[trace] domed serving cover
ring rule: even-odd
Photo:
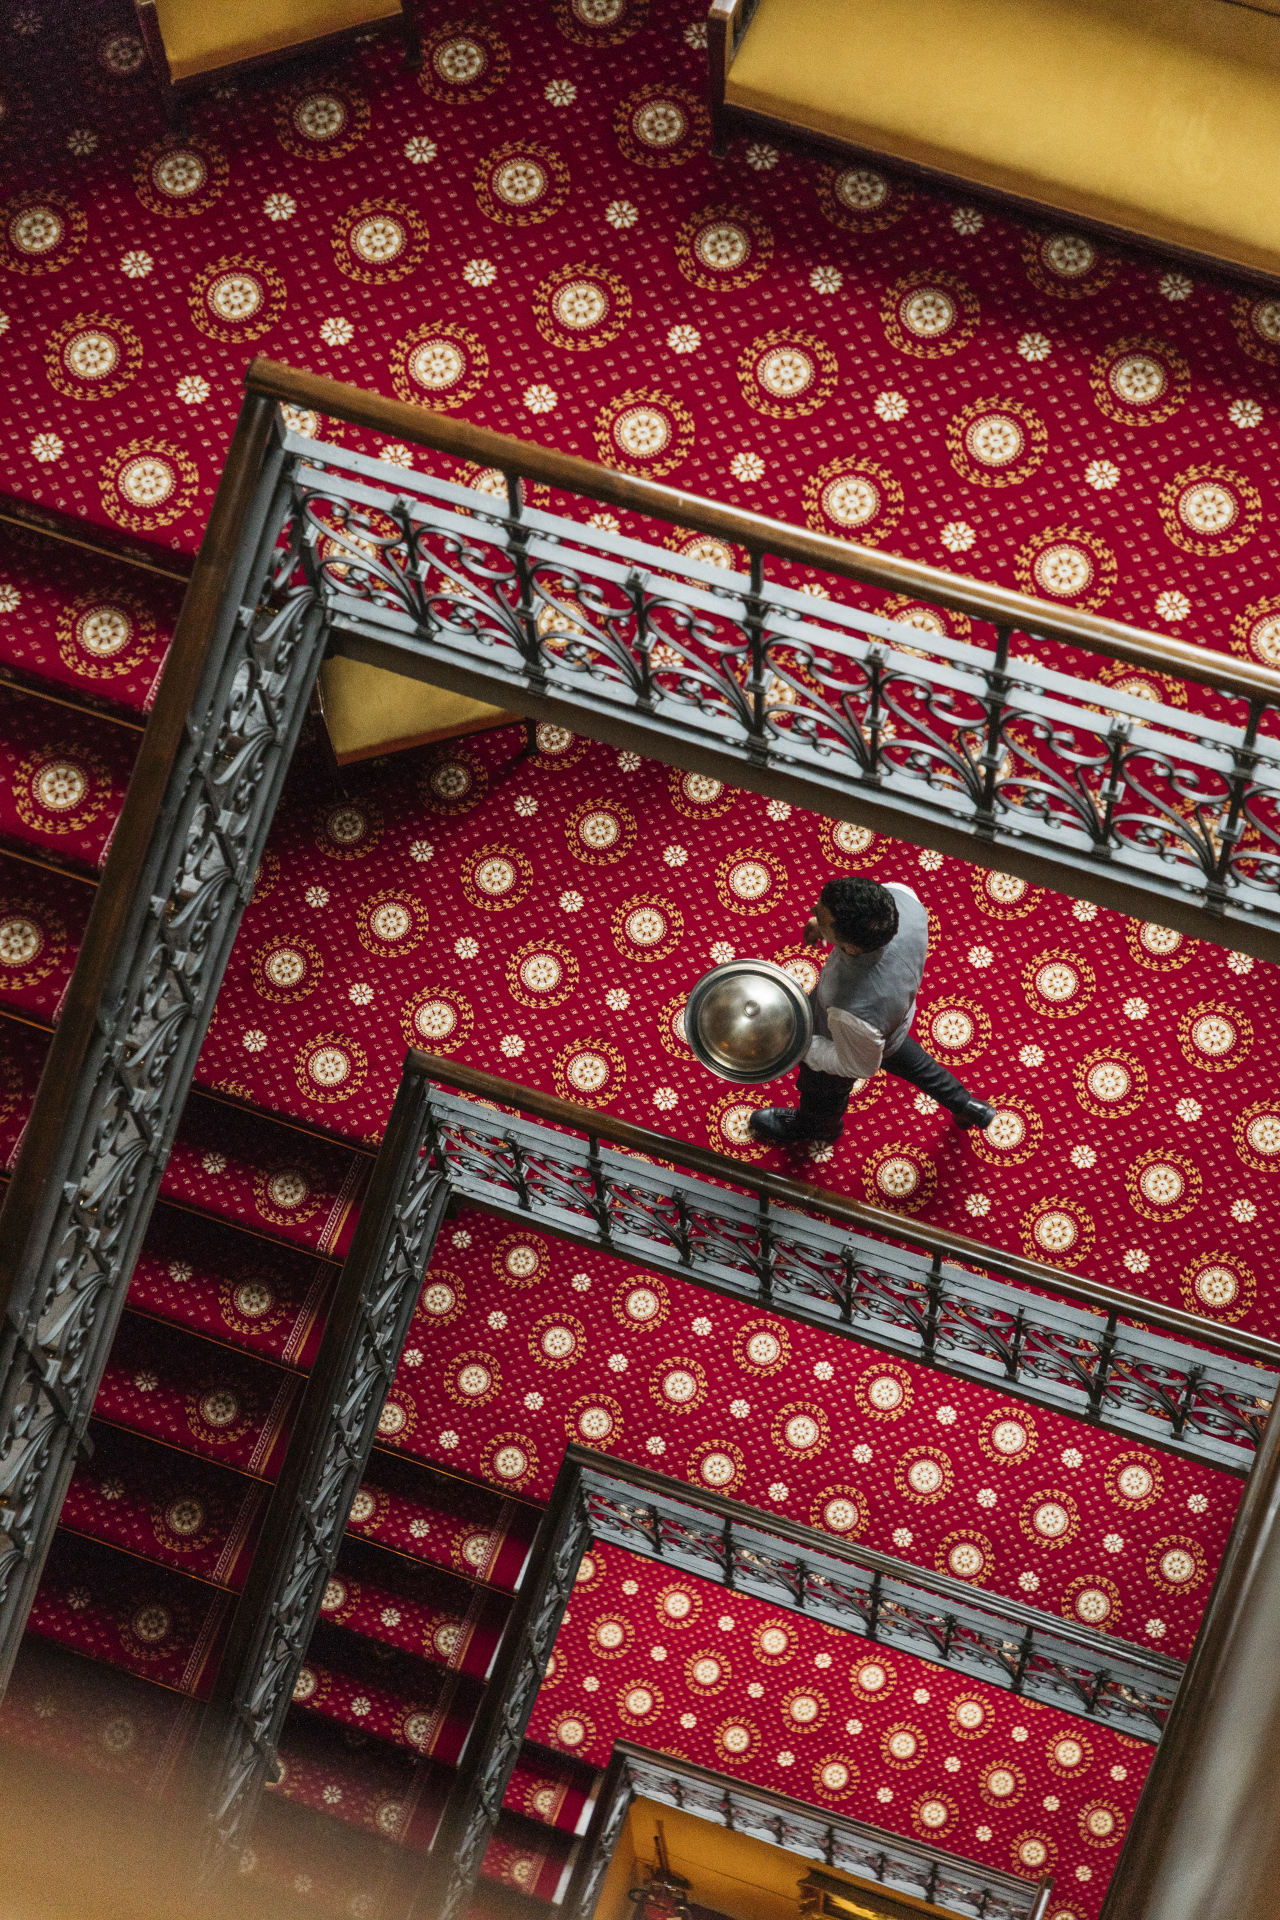
[[[802,987],[782,968],[761,959],[738,959],[714,968],[697,981],[689,995],[684,1020],[686,1038],[697,1057],[717,1075],[736,1082],[755,1083],[770,1081],[795,1067],[807,1051],[813,1032],[812,1007]]]

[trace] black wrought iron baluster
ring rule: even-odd
[[[1186,1380],[1177,1405],[1171,1412],[1172,1438],[1181,1439],[1187,1422],[1192,1415],[1204,1371],[1202,1367],[1194,1365],[1188,1368]]]
[[[1124,789],[1124,756],[1132,734],[1133,723],[1117,718],[1107,736],[1109,753],[1107,778],[1100,791],[1101,815],[1095,815],[1094,844],[1090,851],[1091,858],[1108,861],[1112,855],[1115,810]]]
[[[759,1196],[759,1250],[757,1264],[761,1303],[767,1308],[773,1305],[773,1284],[775,1257],[775,1238],[770,1213],[770,1198],[767,1193]]]
[[[939,1863],[935,1861],[931,1864],[926,1883],[924,1898],[926,1902],[933,1904],[940,1870]]]
[[[1020,1369],[1026,1322],[1024,1310],[1019,1309],[1013,1321],[1005,1366],[1005,1377],[1011,1381],[1017,1381]]]
[[[823,1829],[823,1861],[829,1867],[835,1867],[835,1833],[832,1826],[828,1825]]]
[[[882,1597],[882,1575],[877,1569],[872,1575],[869,1590],[865,1632],[868,1639],[875,1642],[878,1638]]]
[[[723,1521],[721,1543],[721,1553],[724,1572],[724,1584],[727,1590],[732,1591],[736,1590],[736,1548],[730,1516],[726,1515]]]
[[[691,1268],[693,1264],[694,1243],[690,1227],[690,1210],[687,1199],[683,1192],[678,1192],[676,1196],[677,1218],[676,1230],[679,1262],[682,1267]]]
[[[802,1558],[797,1564],[797,1573],[794,1591],[795,1595],[795,1603],[798,1610],[803,1611],[807,1610],[808,1586],[808,1567]]]
[[[996,822],[996,793],[999,770],[1003,754],[1003,730],[1008,711],[1008,697],[1012,684],[1007,671],[1011,628],[1001,625],[997,630],[997,641],[993,665],[986,673],[987,691],[983,701],[987,716],[985,750],[979,762],[983,770],[983,791],[974,817],[978,838],[994,838]]]
[[[515,473],[506,473],[508,512],[507,525],[510,556],[519,592],[519,598],[516,610],[521,626],[521,650],[524,657],[527,682],[532,692],[544,692],[547,685],[541,638],[538,627],[532,568],[528,556],[530,532],[523,520],[523,490],[520,476]]]
[[[941,1652],[941,1657],[944,1662],[949,1660],[955,1633],[958,1624],[954,1616],[948,1613],[944,1617],[944,1631]]]
[[[750,586],[745,598],[745,614],[742,625],[750,646],[750,677],[746,686],[751,700],[751,718],[747,744],[748,761],[753,765],[764,766],[768,761],[768,738],[765,717],[766,662],[764,644],[763,555],[757,551],[750,554]]]
[[[943,1295],[942,1255],[936,1251],[931,1260],[926,1286],[928,1304],[922,1333],[923,1357],[931,1363],[936,1353]]]
[[[736,1833],[737,1829],[734,1814],[732,1795],[726,1793],[723,1800],[724,1824],[727,1831]]]
[[[853,1318],[853,1305],[856,1289],[855,1270],[856,1264],[852,1250],[848,1245],[842,1251],[841,1257],[843,1277],[843,1288],[840,1305],[840,1319],[843,1324],[851,1325]]]
[[[588,1169],[592,1177],[593,1193],[590,1210],[602,1241],[610,1242],[612,1238],[612,1224],[610,1210],[610,1193],[600,1154],[599,1136],[591,1132],[588,1136]]]
[[[636,704],[638,709],[647,714],[655,710],[654,686],[651,661],[653,630],[649,619],[646,592],[647,577],[634,569],[627,576],[623,589],[630,601],[635,622],[635,649],[640,667],[640,678]]]
[[[645,1509],[648,1525],[648,1529],[655,1557],[663,1557],[664,1549],[662,1533],[661,1518],[656,1507],[651,1505]]]
[[[1255,698],[1249,705],[1248,720],[1243,737],[1233,752],[1233,771],[1229,783],[1228,818],[1220,833],[1220,848],[1216,864],[1205,888],[1205,905],[1209,911],[1219,914],[1224,912],[1228,897],[1228,880],[1236,846],[1243,832],[1245,804],[1259,756],[1255,746],[1261,720],[1267,709],[1261,698]]]
[[[529,1213],[532,1209],[530,1193],[526,1176],[527,1158],[522,1147],[513,1134],[508,1133],[503,1135],[504,1142],[510,1150],[512,1158],[512,1176],[515,1183],[518,1204],[521,1210]]]
[[[1022,1694],[1027,1666],[1034,1650],[1034,1627],[1029,1624],[1020,1643],[1018,1659],[1011,1690],[1016,1694]]]
[[[1110,1375],[1114,1352],[1118,1337],[1118,1313],[1113,1309],[1108,1316],[1106,1327],[1097,1347],[1097,1364],[1089,1390],[1089,1399],[1086,1418],[1096,1421],[1100,1418]]]

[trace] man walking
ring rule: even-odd
[[[838,877],[825,885],[803,935],[806,946],[826,941],[833,946],[813,996],[815,1035],[798,1070],[799,1108],[767,1107],[753,1112],[750,1131],[767,1144],[789,1146],[812,1140],[834,1142],[842,1132],[845,1109],[856,1082],[869,1079],[879,1068],[916,1086],[950,1111],[961,1128],[986,1128],[995,1117],[995,1108],[968,1090],[909,1035],[928,951],[928,912],[910,887],[896,883],[885,886],[862,875]]]

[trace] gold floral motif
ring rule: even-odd
[[[296,1004],[310,995],[320,983],[325,971],[322,956],[314,944],[304,939],[287,936],[278,936],[253,952],[250,965],[251,982],[256,995],[275,1005]]]
[[[546,1241],[536,1234],[524,1231],[504,1236],[494,1249],[491,1265],[495,1275],[507,1284],[520,1289],[526,1289],[546,1282],[551,1272],[550,1250]]]
[[[823,407],[834,392],[838,375],[837,358],[821,339],[798,330],[783,328],[755,337],[738,359],[738,378],[746,402],[756,411],[774,419],[787,420],[803,417]]]
[[[224,344],[241,344],[258,338],[278,323],[285,310],[288,295],[283,277],[268,263],[253,255],[229,255],[200,270],[191,281],[188,292],[188,305],[193,322],[201,333]]]
[[[948,1498],[954,1487],[954,1473],[948,1454],[934,1445],[920,1445],[907,1450],[894,1465],[894,1486],[903,1500],[917,1506],[930,1506]]]
[[[791,1339],[784,1325],[773,1318],[747,1321],[735,1331],[732,1348],[734,1361],[743,1370],[757,1377],[767,1377],[785,1368],[791,1360]]]
[[[564,1430],[571,1443],[588,1445],[606,1451],[621,1439],[624,1425],[623,1409],[615,1397],[603,1393],[593,1393],[582,1396],[572,1404],[565,1417]]]
[[[1145,1220],[1167,1222],[1183,1218],[1195,1208],[1202,1196],[1203,1178],[1197,1165],[1185,1155],[1165,1149],[1148,1149],[1134,1160],[1126,1170],[1125,1185],[1130,1204]]]
[[[552,345],[568,351],[583,352],[608,345],[628,328],[632,313],[632,296],[624,280],[607,268],[591,263],[579,262],[560,267],[538,285],[533,294],[534,319],[540,335]]]
[[[824,1407],[805,1399],[785,1403],[775,1414],[770,1431],[771,1442],[776,1450],[797,1461],[813,1459],[826,1448],[830,1440],[830,1422]]]
[[[843,1538],[853,1538],[865,1529],[870,1516],[868,1503],[865,1495],[859,1487],[843,1482],[826,1486],[815,1495],[810,1505],[809,1522],[812,1527],[831,1532]]]
[[[418,75],[419,84],[428,98],[457,105],[474,105],[486,99],[506,81],[510,67],[510,50],[495,30],[470,18],[443,24],[423,39],[422,60]]]
[[[1268,1174],[1280,1171],[1280,1101],[1272,1099],[1252,1104],[1236,1116],[1232,1129],[1233,1142],[1239,1158],[1254,1171]]]
[[[1053,1551],[1069,1546],[1079,1533],[1080,1515],[1077,1504],[1071,1495],[1057,1488],[1035,1492],[1024,1500],[1019,1512],[1019,1525],[1025,1537],[1038,1547]]]
[[[840,230],[858,233],[881,231],[896,223],[910,207],[915,197],[913,190],[902,181],[885,175],[871,167],[855,163],[842,166],[825,166],[818,168],[815,181],[820,208],[825,218]]]
[[[1131,333],[1112,343],[1095,360],[1089,377],[1096,404],[1109,418],[1129,426],[1146,426],[1164,423],[1180,408],[1189,393],[1190,377],[1187,361],[1175,347],[1155,336]]]
[[[728,1496],[735,1492],[746,1475],[746,1461],[741,1449],[731,1441],[720,1439],[707,1439],[694,1449],[686,1464],[686,1477],[711,1491]]]
[[[530,1328],[528,1339],[528,1351],[536,1363],[558,1371],[565,1370],[582,1358],[587,1346],[587,1332],[581,1320],[569,1313],[559,1311],[542,1317]]]
[[[0,206],[0,268],[32,278],[60,272],[68,267],[83,247],[87,234],[87,218],[70,196],[51,190],[19,192]]]
[[[98,588],[77,596],[60,610],[55,630],[59,655],[66,667],[84,679],[108,679],[128,673],[148,657],[158,637],[155,617],[139,596],[123,591]]]
[[[356,913],[356,928],[358,937],[364,949],[380,958],[400,958],[414,950],[425,936],[429,925],[429,914],[419,899],[402,889],[384,889],[362,902]]]
[[[1063,949],[1050,949],[1040,952],[1025,964],[1022,974],[1023,990],[1030,1008],[1040,1016],[1056,1019],[1071,1018],[1086,1009],[1096,989],[1096,977],[1092,968],[1076,954]]]
[[[883,1763],[898,1772],[913,1769],[923,1761],[928,1750],[928,1737],[924,1729],[912,1722],[897,1722],[885,1729],[881,1736],[880,1756]]]
[[[1201,1542],[1189,1535],[1171,1534],[1158,1538],[1149,1549],[1146,1561],[1147,1577],[1168,1595],[1175,1597],[1190,1593],[1203,1584],[1208,1572],[1208,1557]]]
[[[552,0],[552,16],[557,27],[566,38],[579,45],[606,46],[621,44],[644,25],[647,17],[649,0]]]
[[[931,1201],[937,1182],[937,1169],[933,1162],[925,1158],[919,1149],[909,1144],[896,1144],[878,1149],[867,1158],[863,1167],[864,1190],[869,1203],[898,1213],[914,1213]]]
[[[650,1396],[665,1414],[681,1415],[695,1411],[706,1398],[707,1378],[705,1370],[697,1360],[687,1355],[666,1358],[651,1369],[649,1384]]]
[[[684,992],[665,1002],[658,1016],[657,1030],[659,1042],[667,1053],[676,1058],[687,1061],[692,1057],[685,1033],[684,1014],[688,999],[688,993]],[[629,949],[624,945],[620,950],[626,953]],[[615,930],[615,943],[618,936]]]
[[[997,1115],[987,1128],[970,1132],[970,1143],[980,1159],[994,1165],[1010,1166],[1023,1164],[1037,1153],[1042,1143],[1044,1130],[1041,1116],[1020,1096],[1006,1095],[994,1100]]]
[[[326,1032],[307,1041],[295,1052],[294,1061],[296,1084],[305,1097],[327,1105],[345,1101],[359,1091],[366,1077],[368,1061],[364,1049],[340,1030]]]
[[[561,1005],[573,996],[579,984],[580,966],[577,957],[568,949],[552,941],[533,941],[523,945],[508,957],[506,968],[507,987],[513,999],[527,1008],[548,1009]]]
[[[458,816],[469,812],[484,799],[489,783],[489,772],[480,758],[466,747],[452,742],[447,748],[439,749],[418,777],[417,790],[423,806],[431,812]]]
[[[393,387],[398,399],[440,411],[452,411],[469,403],[482,389],[489,370],[488,352],[478,335],[452,322],[426,322],[396,342],[389,357]]]
[[[1127,1825],[1127,1818],[1123,1811],[1107,1801],[1091,1801],[1079,1809],[1077,1817],[1080,1834],[1085,1844],[1098,1848],[1117,1846],[1123,1838]]]
[[[603,406],[596,415],[595,430],[596,445],[602,462],[617,469],[656,477],[670,472],[692,452],[696,437],[694,418],[678,399],[654,389],[629,389]]]
[[[857,456],[847,456],[827,463],[807,479],[802,496],[809,528],[868,546],[878,545],[892,533],[902,515],[905,497],[901,485],[885,467]]]
[[[147,211],[173,220],[204,214],[221,196],[228,185],[229,169],[226,157],[213,143],[202,139],[176,140],[168,137],[143,150],[135,159],[133,176],[135,191]]]
[[[183,448],[169,441],[138,439],[113,452],[99,468],[101,501],[108,516],[117,524],[137,533],[155,531],[188,514],[194,505],[199,481],[198,470]]]
[[[331,1197],[327,1192],[324,1175],[313,1163],[302,1161],[273,1161],[267,1167],[253,1170],[253,1183],[256,1211],[272,1225],[284,1227],[302,1224],[314,1216],[324,1202]]]
[[[1066,603],[1082,610],[1096,609],[1108,599],[1118,579],[1118,562],[1108,546],[1088,530],[1066,524],[1053,526],[1038,533],[1020,549],[1015,561],[1015,577],[1020,590],[1036,597]]]
[[[751,284],[767,270],[773,253],[773,234],[767,223],[751,210],[734,203],[706,205],[683,222],[675,238],[677,263],[682,274],[695,285],[710,290],[736,291]]]
[[[992,1029],[988,1015],[977,1003],[955,995],[948,995],[924,1008],[918,1018],[918,1030],[935,1056],[949,1065],[968,1064],[980,1056],[990,1043]]]
[[[524,1485],[538,1473],[539,1457],[533,1442],[524,1434],[517,1432],[502,1432],[492,1438],[486,1450],[486,1472],[499,1486],[514,1490]]]
[[[611,931],[615,946],[625,959],[650,963],[662,961],[675,951],[683,935],[684,925],[683,915],[673,904],[654,894],[638,894],[625,900],[615,909],[611,921]],[[673,1044],[666,1050],[678,1054],[680,1050]],[[681,1007],[687,999],[686,993],[680,1001]]]
[[[1002,1406],[993,1410],[985,1416],[979,1429],[978,1443],[986,1458],[1004,1468],[1022,1466],[1031,1459],[1038,1447],[1038,1434],[1031,1413],[1024,1406]]]
[[[758,1160],[766,1150],[765,1144],[754,1137],[749,1130],[750,1115],[755,1109],[769,1104],[769,1095],[749,1092],[746,1088],[739,1088],[722,1096],[707,1111],[707,1126],[709,1142],[713,1149],[732,1158]]]
[[[280,879],[281,865],[279,857],[268,849],[261,855],[255,876],[249,904],[255,905],[268,898],[275,889]]]
[[[520,849],[500,844],[490,844],[475,850],[464,858],[461,875],[463,890],[471,906],[490,912],[504,911],[519,904],[527,895],[535,879],[532,864]]]
[[[736,851],[720,862],[715,871],[715,883],[718,897],[724,909],[745,917],[753,917],[774,911],[780,905],[787,888],[788,880],[787,871],[775,856],[756,847]]]
[[[1145,1067],[1134,1055],[1117,1048],[1107,1048],[1090,1052],[1076,1064],[1073,1079],[1075,1095],[1082,1108],[1093,1117],[1103,1119],[1123,1118],[1133,1113],[1145,1100],[1148,1089],[1148,1077]]]
[[[564,825],[570,854],[587,865],[602,866],[615,865],[629,858],[634,848],[638,831],[635,818],[627,808],[609,799],[587,799],[571,811]]]
[[[1231,318],[1238,342],[1247,356],[1267,366],[1280,366],[1280,295],[1273,291],[1257,293],[1241,293],[1232,302]]]
[[[1105,252],[1084,235],[1062,232],[1043,234],[1024,229],[1022,236],[1023,261],[1029,280],[1039,291],[1061,299],[1091,298],[1110,285],[1121,263],[1118,257]]]
[[[553,1065],[553,1080],[558,1096],[575,1104],[596,1108],[607,1106],[622,1090],[626,1077],[625,1061],[620,1051],[605,1040],[577,1040],[562,1048]]]
[[[1169,540],[1181,550],[1202,558],[1234,553],[1254,536],[1262,519],[1262,497],[1249,480],[1234,470],[1203,462],[1178,473],[1163,487],[1159,499],[1160,521]]]
[[[700,820],[717,818],[732,810],[739,798],[738,791],[712,776],[695,773],[683,773],[671,768],[668,772],[668,784],[671,799],[677,810],[687,818]]]
[[[295,1313],[293,1306],[276,1294],[273,1278],[265,1269],[244,1265],[233,1275],[220,1278],[218,1284],[220,1314],[224,1324],[243,1338],[270,1332]]]
[[[655,169],[667,169],[685,164],[707,146],[710,138],[710,116],[705,106],[691,92],[655,81],[644,85],[618,102],[614,112],[613,129],[623,154],[631,163]]]
[[[571,178],[569,169],[556,150],[539,143],[524,140],[505,143],[489,152],[477,165],[473,174],[473,188],[482,215],[496,223],[511,226],[526,226],[544,223],[560,210],[570,190]]]
[[[36,833],[57,836],[82,833],[99,817],[113,794],[113,778],[101,758],[79,747],[65,749],[52,742],[24,758],[12,777],[12,792],[16,810],[24,825]]]
[[[953,356],[968,346],[979,323],[980,307],[976,295],[957,275],[932,269],[917,269],[899,278],[883,293],[880,318],[893,348],[922,360]]]
[[[1126,926],[1126,938],[1133,959],[1148,970],[1160,973],[1173,973],[1181,970],[1197,956],[1200,944],[1190,936],[1155,923],[1130,919]]]
[[[46,375],[55,390],[81,403],[109,400],[129,384],[144,363],[141,340],[131,327],[112,316],[98,313],[80,313],[53,330],[45,342],[44,356]]]
[[[1201,1001],[1187,1009],[1179,1019],[1178,1039],[1185,1058],[1202,1071],[1217,1073],[1230,1071],[1241,1065],[1251,1049],[1253,1034],[1252,1023],[1236,1009],[1215,1001]]]
[[[375,197],[358,203],[339,216],[331,227],[331,241],[336,267],[348,278],[364,285],[386,285],[402,280],[420,267],[428,251],[429,235],[426,223],[413,209],[394,199]]]
[[[880,1422],[898,1421],[909,1413],[914,1403],[915,1388],[910,1371],[899,1363],[886,1359],[863,1370],[854,1383],[854,1399],[864,1417]]]
[[[499,1395],[502,1389],[502,1375],[499,1360],[488,1351],[475,1349],[461,1352],[452,1357],[444,1371],[442,1381],[445,1391],[455,1404],[465,1409],[480,1409]]]
[[[381,809],[376,802],[362,796],[357,800],[339,800],[320,806],[313,815],[313,836],[318,849],[328,857],[346,862],[364,858],[376,848],[382,837],[384,823]]]
[[[1280,594],[1266,597],[1249,604],[1233,623],[1231,634],[1231,644],[1234,651],[1273,670],[1280,669]]]
[[[61,917],[34,894],[6,892],[0,895],[0,991],[14,993],[33,987],[58,968],[66,954],[67,932]]]
[[[364,137],[370,124],[370,108],[367,98],[355,89],[336,81],[311,79],[294,85],[278,97],[274,111],[276,134],[283,149],[307,161],[329,162],[347,156]]]
[[[666,1285],[658,1276],[645,1272],[623,1281],[615,1288],[611,1303],[614,1317],[627,1331],[641,1334],[656,1331],[668,1317],[670,1309],[670,1294]]]
[[[1233,1324],[1251,1316],[1256,1301],[1257,1281],[1252,1269],[1236,1256],[1226,1252],[1200,1254],[1185,1268],[1178,1278],[1184,1304],[1189,1311]]]
[[[1038,470],[1044,459],[1048,444],[1047,428],[1034,410],[1009,397],[990,397],[973,400],[954,415],[948,425],[947,446],[952,465],[964,481],[988,489],[1001,489],[1022,484]]]
[[[1036,1202],[1022,1216],[1020,1227],[1024,1250],[1028,1257],[1056,1266],[1075,1267],[1091,1253],[1095,1236],[1095,1225],[1088,1213],[1076,1201],[1050,1196]]]

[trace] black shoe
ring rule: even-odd
[[[995,1107],[971,1095],[962,1107],[952,1110],[954,1119],[960,1128],[966,1130],[977,1128],[985,1131],[995,1119],[997,1111]]]
[[[770,1107],[753,1111],[749,1124],[750,1132],[769,1144],[782,1147],[798,1146],[812,1140],[833,1143],[840,1137],[841,1129],[820,1131],[802,1125],[799,1109],[776,1107]]]

